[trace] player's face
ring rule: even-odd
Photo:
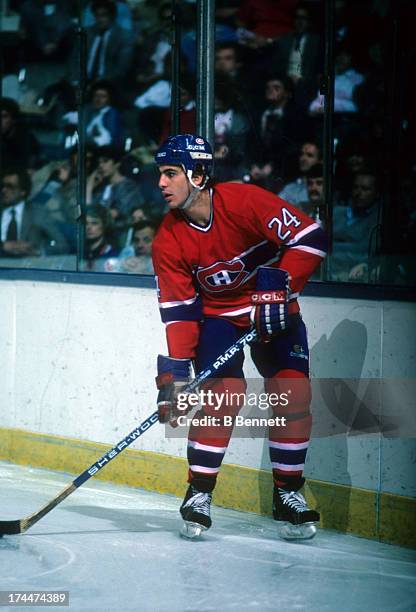
[[[162,165],[158,167],[160,172],[159,187],[170,210],[171,209],[177,209],[183,204],[190,194],[190,186],[187,178],[183,170],[180,166],[170,165]]]

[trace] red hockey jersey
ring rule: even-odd
[[[164,219],[154,240],[152,254],[158,289],[158,297],[162,321],[167,324],[167,337],[170,356],[193,358],[198,340],[198,324],[205,316],[226,317],[238,325],[249,326],[248,316],[252,307],[251,296],[256,287],[256,273],[259,266],[270,265],[287,270],[291,276],[289,313],[299,312],[297,297],[310,276],[325,256],[326,244],[325,233],[312,219],[280,198],[259,187],[234,183],[222,183],[215,186],[211,193],[211,219],[206,227],[196,225],[180,211],[170,211]]]

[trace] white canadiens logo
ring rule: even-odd
[[[196,138],[195,141],[198,144],[202,144],[202,145],[204,144],[204,140],[201,138]]]

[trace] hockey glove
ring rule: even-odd
[[[158,371],[158,375],[156,378],[156,384],[159,391],[157,401],[159,423],[173,422],[180,414],[186,414],[186,411],[177,409],[177,395],[185,385],[189,382],[191,373],[191,359],[177,359],[165,356],[158,355],[157,367]]]
[[[288,305],[290,290],[289,286],[290,276],[288,272],[281,269],[263,266],[258,269],[257,278],[256,292],[252,294],[251,298],[254,305],[250,314],[250,318],[257,332],[260,341],[265,341],[287,329],[289,325],[288,320]]]

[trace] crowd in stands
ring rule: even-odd
[[[17,257],[40,254],[78,254],[81,228],[84,269],[134,273],[151,273],[150,244],[166,209],[157,188],[157,171],[153,163],[153,153],[170,132],[172,9],[171,0],[93,0],[78,4],[69,0],[8,0],[8,16],[15,17],[16,27],[9,35],[3,78],[1,145],[2,190],[0,256]],[[391,50],[385,39],[393,2],[338,0],[334,3],[334,84],[332,202],[328,202],[324,180],[324,59],[325,47],[324,2],[320,0],[216,0],[215,97],[215,173],[217,181],[244,181],[264,187],[304,210],[324,227],[330,220],[333,249],[327,272],[334,281],[383,282],[383,242],[386,236],[384,214],[395,204],[397,208],[395,237],[388,254],[398,258],[387,282],[407,284],[415,280],[414,266],[408,263],[415,237],[414,176],[416,169],[411,143],[415,124],[410,101],[400,109],[400,146],[405,158],[398,182],[409,187],[393,199],[384,181],[397,161],[389,159],[393,128],[385,118],[391,100],[386,65]],[[196,45],[196,0],[181,2],[180,131],[195,132]],[[80,196],[78,150],[80,137],[85,141],[83,164],[84,194]],[[405,100],[413,98],[409,84]]]

